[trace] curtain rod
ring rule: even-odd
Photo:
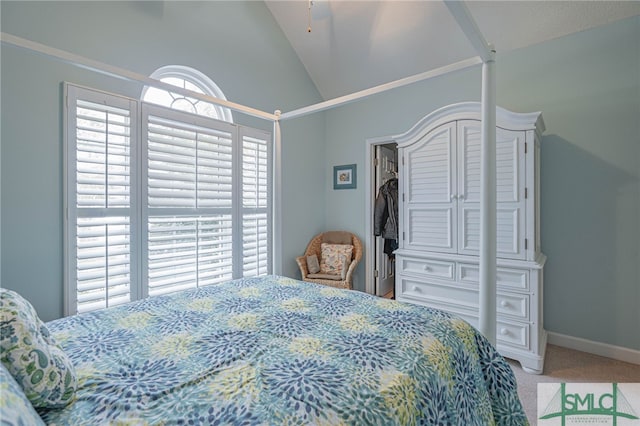
[[[491,45],[487,43],[465,4],[461,1],[445,1],[446,5],[462,30],[478,54],[477,56],[418,74],[387,83],[281,114],[273,114],[232,102],[174,86],[141,74],[93,60],[68,52],[6,33],[0,31],[0,38],[2,43],[26,49],[49,56],[67,63],[114,77],[142,83],[226,107],[256,117],[272,121],[287,120],[307,115],[350,103],[373,95],[455,71],[475,66],[494,58],[495,51]]]
[[[329,100],[282,114],[281,119],[290,119],[325,110],[350,103],[372,95],[444,74],[494,60],[495,56],[495,50],[492,45],[487,42],[475,21],[464,1],[458,0],[444,0],[444,2],[460,28],[476,52],[478,56],[409,77]]]
[[[464,1],[456,0],[444,0],[445,4],[474,49],[478,55],[482,58],[483,62],[492,61],[494,57],[493,53],[495,53],[493,46],[487,42],[475,21]]]
[[[62,50],[6,33],[0,31],[0,38],[3,44],[25,49],[51,57],[73,65],[113,77],[142,83],[226,107],[256,117],[271,121],[286,120],[295,118],[326,110],[353,102],[373,95],[455,71],[481,64],[483,60],[477,56],[438,68],[353,93],[277,115],[218,98],[184,89],[138,73],[90,59]]]
[[[346,95],[281,114],[280,120],[285,120],[300,117],[350,103],[373,95],[435,77],[451,72],[471,67],[482,63],[482,60],[477,56],[418,74],[411,76]]]
[[[90,59],[62,50],[29,40],[6,33],[1,32],[0,37],[3,44],[25,49],[48,56],[66,63],[120,79],[142,83],[193,98],[219,105],[256,117],[271,121],[278,120],[276,115],[229,101],[178,87],[147,76],[114,66]]]

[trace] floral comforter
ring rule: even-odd
[[[517,395],[514,376],[508,364],[482,336],[465,322],[440,311],[379,298],[354,291],[342,290],[275,276],[235,281],[160,297],[155,297],[106,310],[57,320],[47,324],[75,366],[79,383],[75,401],[63,409],[38,412],[46,422],[62,425],[101,424],[292,424],[411,425],[416,424],[489,425],[493,424],[514,425],[528,424]]]

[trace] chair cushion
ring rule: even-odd
[[[344,265],[343,257],[352,258],[353,246],[351,245],[335,244],[321,243],[321,253],[320,272],[324,274],[334,274],[340,276]]]
[[[32,305],[18,294],[10,290],[0,288],[0,361],[21,387],[32,405],[37,408],[47,408],[64,407],[73,399],[77,385],[76,375],[73,365],[68,357],[52,338],[47,327],[38,317],[36,312]]]
[[[312,279],[320,279],[329,280],[340,281],[342,280],[341,275],[331,274],[313,273],[315,274],[309,274],[308,273],[307,278]]]
[[[322,242],[332,244],[352,245],[352,240],[351,233],[344,231],[329,231],[324,233],[322,238]]]
[[[312,274],[319,273],[320,269],[319,263],[317,255],[314,254],[306,257],[307,267],[309,273]]]

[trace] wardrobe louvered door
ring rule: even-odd
[[[456,159],[456,127],[454,122],[439,127],[426,135],[423,139],[407,149],[405,157],[404,178],[405,185],[404,234],[405,247],[420,250],[432,250],[440,252],[456,253],[457,238],[455,230],[456,216],[456,175],[455,171]]]
[[[429,114],[403,135],[397,137],[401,176],[399,204],[401,237],[395,255],[397,267],[395,294],[398,301],[423,305],[458,315],[473,325],[477,325],[483,309],[480,299],[482,254],[480,250],[481,166],[481,109],[479,103],[461,103],[444,107]],[[543,270],[546,258],[539,250],[539,150],[544,124],[540,113],[515,113],[496,107],[496,206],[497,210],[496,307],[496,347],[502,355],[518,360],[527,372],[540,374],[543,370],[546,335],[543,325]]]
[[[501,258],[520,259],[525,259],[524,243],[525,239],[525,158],[524,154],[525,144],[525,132],[508,130],[496,128],[496,174],[497,190],[496,194],[497,200],[497,256]]]
[[[520,151],[524,149],[524,132],[496,128],[497,236],[497,253],[500,258],[524,259],[525,211],[525,172],[524,157]],[[459,120],[457,124],[457,165],[458,185],[457,192],[458,214],[458,250],[460,254],[478,255],[480,242],[480,130],[480,122],[476,120]]]

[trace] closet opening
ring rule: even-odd
[[[367,214],[371,220],[372,225],[369,230],[371,242],[372,261],[367,266],[370,270],[366,275],[372,277],[372,291],[375,295],[391,299],[395,298],[395,256],[392,252],[398,248],[398,151],[396,143],[385,142],[371,145],[372,160],[370,169],[371,191],[367,208]]]

